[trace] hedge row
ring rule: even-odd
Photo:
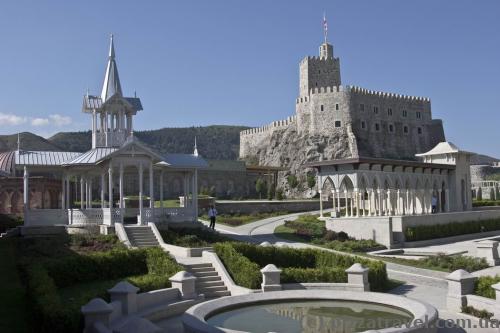
[[[474,294],[484,297],[488,298],[495,299],[495,291],[491,286],[496,283],[500,282],[500,276],[498,275],[497,275],[493,277],[491,276],[482,276],[480,277],[476,280]]]
[[[59,291],[62,288],[92,281],[103,281],[123,278],[140,288],[141,292],[170,287],[169,277],[183,269],[167,254],[159,248],[150,248],[137,250],[118,250],[79,256],[64,257],[60,259],[49,260],[46,265],[38,263],[23,266],[22,270],[27,280],[28,292],[33,308],[37,323],[39,332],[78,332],[82,330],[82,324],[80,312],[73,309],[62,302]],[[102,294],[106,294],[106,290],[102,290]],[[98,297],[103,295],[95,295],[92,297]]]
[[[476,200],[478,201],[473,201],[473,204],[472,202],[473,207],[477,207],[494,206],[500,206],[500,200]]]
[[[237,284],[254,289],[259,288],[262,281],[260,269],[268,264],[273,264],[283,269],[282,276],[282,282],[324,282],[339,283],[347,281],[347,276],[344,271],[355,263],[360,263],[369,268],[369,280],[372,290],[383,290],[388,281],[385,264],[380,261],[371,260],[314,249],[301,249],[270,247],[263,247],[245,243],[218,243],[214,248]]]
[[[454,222],[446,224],[432,225],[424,225],[412,227],[407,227],[404,232],[406,241],[418,241],[446,237],[490,231],[500,230],[500,219],[490,219],[492,220],[460,222]]]

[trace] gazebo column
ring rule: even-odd
[[[193,176],[193,201],[194,217],[194,221],[197,222],[198,220],[198,170],[196,169],[194,169]]]
[[[114,203],[113,196],[113,172],[112,165],[110,165],[108,171],[108,192],[109,204],[109,208],[113,208]]]
[[[150,204],[150,208],[154,208],[154,188],[153,167],[153,163],[151,160],[149,167],[149,188]]]
[[[373,216],[372,205],[373,193],[373,189],[370,189],[368,192],[368,207],[369,213],[368,211],[368,216]]]
[[[164,199],[163,186],[163,181],[164,183],[163,176],[164,173],[163,168],[160,173],[160,185],[159,183],[160,189],[160,208],[163,208],[164,206],[164,202],[163,204]]]
[[[84,178],[82,177],[80,177],[80,209],[83,210],[84,208]]]
[[[63,173],[62,179],[62,183],[61,202],[61,209],[64,210],[66,205],[66,177]]]
[[[139,165],[139,216],[143,217],[142,216],[143,204],[143,166],[141,162]]]
[[[320,218],[321,218],[325,217],[323,215],[323,203],[322,190],[318,190],[319,195],[320,197],[319,196],[320,210]]]
[[[121,209],[125,208],[124,205],[124,187],[123,180],[124,170],[123,163],[120,163],[119,172],[119,195],[120,197],[119,202],[119,206]]]
[[[445,210],[446,212],[450,212],[449,197],[449,190],[447,189],[445,189]]]
[[[345,213],[344,217],[348,217],[348,194],[347,189],[344,190],[345,206]]]
[[[350,191],[349,195],[350,199],[350,217],[353,217],[354,215],[354,200],[353,193],[355,192],[351,191]]]
[[[401,203],[401,193],[400,189],[397,189],[396,194],[396,215],[402,215],[402,211],[403,211]]]
[[[101,208],[105,208],[106,207],[105,200],[105,174],[103,171],[101,174],[101,183],[100,187],[101,199]]]
[[[88,192],[88,208],[92,208],[92,183],[93,185],[92,179],[89,179],[88,184],[89,189]]]
[[[375,198],[375,210],[376,216],[380,216],[381,214],[381,190],[379,189],[377,189],[377,196]]]
[[[332,196],[332,208],[331,217],[336,217],[336,201],[335,190],[331,190]]]
[[[71,202],[70,197],[71,199],[70,190],[70,177],[68,176],[66,176],[65,187],[66,188],[65,193],[65,197],[66,209],[71,209]]]
[[[24,167],[23,182],[23,203],[25,212],[25,214],[28,209],[29,211],[29,174],[28,169],[25,165]]]
[[[183,178],[183,188],[184,204],[184,208],[188,208],[189,207],[188,198],[188,185],[187,172],[185,172]]]

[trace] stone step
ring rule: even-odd
[[[231,295],[230,291],[217,291],[213,292],[205,293],[204,295],[206,299],[222,297],[227,296],[231,296]]]
[[[143,246],[159,246],[158,242],[133,242],[134,245],[135,243],[135,245],[140,247]]]
[[[213,286],[211,287],[207,287],[199,288],[197,289],[199,293],[203,294],[212,293],[220,291],[227,291],[227,287],[223,286]]]
[[[213,267],[197,267],[195,268],[189,268],[188,271],[192,273],[200,272],[204,272],[215,271],[215,268]]]
[[[194,268],[205,267],[212,267],[214,266],[210,263],[200,263],[196,264],[185,264],[186,269]]]
[[[217,275],[218,276],[209,276],[197,277],[196,282],[199,283],[211,282],[218,281],[222,281],[221,277]]]
[[[197,272],[192,274],[196,277],[201,277],[214,276],[218,276],[218,273],[216,271],[213,271],[209,272]]]
[[[197,279],[195,284],[196,288],[214,287],[217,286],[225,286],[223,281],[220,279],[221,280],[208,281],[198,282],[198,279]]]
[[[152,306],[142,310],[140,314],[145,318],[151,321],[155,321],[181,314],[185,312],[189,308],[199,302],[198,300],[180,300],[169,304],[163,305]]]
[[[152,240],[157,241],[156,237],[148,236],[130,236],[129,239],[140,240]]]

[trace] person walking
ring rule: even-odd
[[[214,206],[215,205],[210,205],[210,207],[208,211],[208,215],[210,220],[210,229],[211,227],[214,231],[215,229],[215,224],[217,215],[217,211]]]
[[[436,196],[434,195],[432,195],[431,202],[432,210],[432,214],[436,214],[437,212],[437,205],[438,201]]]

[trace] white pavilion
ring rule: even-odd
[[[61,225],[84,226],[112,226],[125,220],[140,224],[162,221],[182,222],[197,221],[198,212],[197,197],[197,180],[198,170],[207,167],[207,163],[198,153],[195,145],[193,154],[169,154],[163,156],[148,148],[133,135],[133,118],[143,108],[139,97],[124,97],[122,90],[115,58],[113,36],[111,36],[107,66],[101,94],[95,96],[87,93],[83,99],[82,112],[89,114],[92,120],[92,149],[84,153],[44,151],[27,151],[19,149],[12,154],[12,162],[9,171],[15,174],[24,173],[23,203],[25,227]],[[32,209],[30,203],[30,177],[31,173],[56,175],[61,182],[58,209]],[[164,207],[163,188],[169,185],[164,183],[164,173],[174,172],[183,174],[183,207]],[[132,207],[127,207],[125,197],[134,197],[136,204]],[[159,194],[159,198],[154,198],[155,187],[159,187]],[[129,181],[128,177],[138,179],[138,182]],[[76,201],[79,207],[73,206]],[[93,197],[97,192],[98,198]]]

